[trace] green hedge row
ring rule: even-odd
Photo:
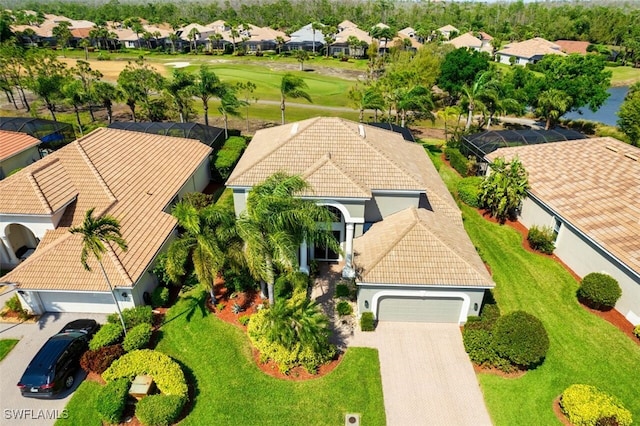
[[[146,323],[142,323],[137,325],[128,331],[124,339],[122,344],[123,348],[126,352],[130,352],[134,350],[141,349],[145,348],[148,344],[151,338],[152,334],[152,326]]]
[[[452,167],[463,177],[468,176],[470,167],[469,160],[456,148],[447,147],[449,148],[445,148],[445,155],[449,160]]]
[[[108,424],[120,424],[126,404],[129,389],[130,385],[130,381],[126,378],[121,378],[110,382],[100,389],[97,399],[96,409],[98,412],[102,420]]]
[[[112,345],[118,343],[121,339],[123,334],[123,330],[121,325],[118,321],[118,323],[107,323],[102,326],[94,335],[89,343],[89,349],[93,351],[97,350],[104,347]]]
[[[374,331],[375,329],[375,320],[372,312],[364,312],[361,317],[360,319],[360,323],[361,331]]]
[[[214,164],[215,169],[219,175],[221,180],[225,181],[229,176],[246,147],[247,146],[247,142],[245,138],[238,136],[233,136],[226,140],[222,148],[217,152]]]
[[[561,396],[560,405],[563,412],[568,418],[572,425],[577,426],[611,425],[622,426],[628,426],[632,424],[632,413],[624,407],[620,401],[591,385],[579,384],[574,384],[565,390]]]
[[[122,314],[127,331],[128,330],[140,324],[144,323],[152,325],[153,319],[153,314],[151,306],[138,306],[133,308],[129,308],[122,310]],[[107,322],[120,325],[120,319],[117,313],[112,313],[107,318]]]
[[[466,204],[472,207],[477,208],[479,207],[479,202],[480,186],[484,178],[480,177],[473,176],[471,177],[467,177],[460,180],[457,186],[457,190],[459,199]]]

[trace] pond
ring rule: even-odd
[[[629,89],[626,85],[621,87],[615,87],[608,89],[609,97],[602,106],[601,108],[594,113],[586,107],[581,108],[582,114],[575,112],[571,112],[566,114],[561,118],[577,120],[587,120],[600,122],[607,125],[616,126],[616,122],[618,118],[617,113]]]

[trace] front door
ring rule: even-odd
[[[326,247],[318,246],[314,246],[314,259],[322,261],[335,261],[339,259],[339,254]],[[341,232],[335,230],[331,232],[336,239],[335,240],[340,241]]]

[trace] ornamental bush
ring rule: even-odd
[[[180,366],[172,359],[168,356],[160,352],[147,349],[135,350],[126,354],[114,362],[102,375],[104,381],[111,381],[123,377],[133,380],[136,375],[148,375],[152,377],[159,391],[166,395],[175,395],[187,398],[187,386],[185,377]]]
[[[122,314],[127,330],[129,330],[139,324],[143,323],[152,324],[153,316],[152,308],[149,306],[138,306],[133,308],[129,308],[122,310]],[[108,323],[111,323],[120,325],[120,319],[117,313],[112,313],[107,318]]]
[[[82,356],[80,360],[80,365],[83,370],[87,372],[93,372],[101,375],[115,360],[122,356],[125,352],[121,344],[105,346],[95,350],[87,350]]]
[[[350,303],[346,301],[341,301],[337,303],[336,308],[337,313],[342,316],[349,315],[353,314],[353,309]]]
[[[496,352],[500,357],[507,359],[513,364],[521,368],[531,368],[541,363],[544,359],[549,348],[549,339],[546,331],[541,321],[536,317],[524,311],[514,311],[499,318],[496,322],[493,331],[493,345]]]
[[[574,384],[567,388],[561,396],[560,402],[560,406],[563,412],[568,418],[572,425],[577,426],[594,426],[608,424],[608,425],[627,426],[631,425],[632,421],[632,413],[624,407],[620,401],[591,385],[579,384]]]
[[[445,148],[445,156],[448,158],[451,165],[460,175],[464,177],[468,175],[469,169],[469,162],[465,156],[456,148],[447,147],[449,148]]]
[[[168,304],[169,300],[169,288],[162,286],[157,286],[152,293],[151,298],[151,302],[153,307],[164,307]]]
[[[132,350],[141,349],[147,346],[150,340],[152,333],[152,328],[150,324],[143,323],[136,326],[129,330],[123,341],[123,349],[127,352],[131,352]]]
[[[374,331],[375,329],[375,322],[374,317],[372,312],[364,312],[361,317],[360,319],[360,323],[361,331]]]
[[[527,235],[527,239],[533,249],[541,252],[547,254],[552,254],[555,248],[554,242],[555,238],[554,232],[551,227],[547,226],[540,227],[533,225],[529,230]]]
[[[623,293],[616,279],[606,274],[600,273],[590,273],[584,277],[578,290],[577,295],[580,301],[591,308],[599,310],[608,310],[614,307],[616,303]]]
[[[229,176],[235,165],[241,156],[247,145],[245,138],[238,136],[233,136],[226,140],[222,148],[217,152],[214,164],[215,169],[220,177],[222,181],[226,180]]]
[[[471,177],[467,177],[460,180],[457,186],[457,190],[459,199],[466,204],[472,207],[477,208],[479,207],[479,202],[480,186],[483,180],[483,177],[477,177],[473,176]]]
[[[347,284],[337,284],[336,287],[334,295],[335,298],[348,298],[350,295],[350,290]]]
[[[476,364],[482,367],[494,367],[506,372],[511,372],[516,369],[509,360],[500,356],[494,348],[492,331],[480,328],[468,327],[471,323],[467,323],[464,328],[462,333],[465,350],[468,354],[471,361]],[[475,321],[477,323],[482,321]]]
[[[108,322],[101,327],[94,335],[89,343],[89,350],[96,350],[117,343],[121,340],[123,333],[122,327],[120,323],[114,323]]]
[[[116,380],[109,382],[99,390],[96,402],[96,408],[102,420],[108,424],[118,424],[121,422],[122,416],[126,403],[130,382],[127,378],[121,378]]]
[[[152,395],[144,398],[137,403],[135,411],[135,415],[142,424],[146,426],[167,426],[173,423],[179,416],[184,405],[184,398],[177,395]]]
[[[636,337],[640,339],[640,324],[634,327],[633,333]]]

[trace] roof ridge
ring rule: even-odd
[[[50,251],[55,249],[60,242],[69,238],[74,235],[69,232],[67,232],[49,243],[40,249],[37,249],[40,245],[39,243],[32,255],[28,257],[15,268],[11,272],[18,270],[25,265],[29,265],[36,261]],[[50,232],[53,232],[61,229],[60,227],[53,230],[49,230],[45,231],[45,235]],[[71,227],[64,227],[67,231]]]
[[[96,177],[99,184],[107,194],[110,197],[111,201],[117,201],[117,199],[110,189],[97,169],[82,146],[81,141],[85,138],[81,138],[76,141],[76,146],[81,156],[91,171]]]
[[[33,171],[27,173],[27,180],[29,181],[35,192],[37,197],[45,208],[46,213],[53,214],[53,210],[51,206],[39,185],[37,181],[33,175]],[[47,166],[53,163],[47,163]]]
[[[412,215],[415,219],[413,223],[407,224],[403,232],[399,232],[396,237],[391,244],[389,244],[387,249],[378,254],[378,256],[373,259],[370,264],[365,267],[366,270],[371,271],[391,250],[393,248],[407,235],[410,230],[414,228],[417,221],[417,217],[415,211]],[[413,206],[408,209],[414,210],[417,209]]]
[[[321,168],[324,165],[328,163],[334,167],[343,175],[363,192],[369,194],[370,190],[354,177],[337,162],[332,159],[330,151],[318,160],[303,173],[302,176],[305,179]]]

